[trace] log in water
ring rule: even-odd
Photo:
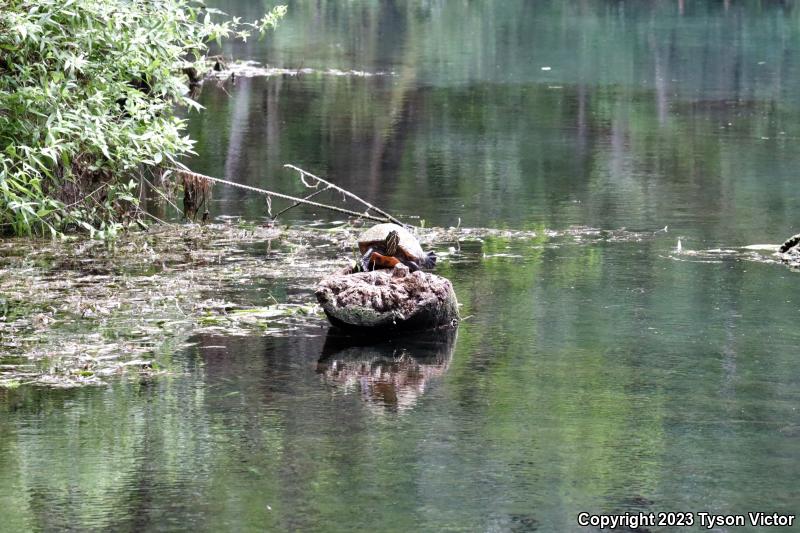
[[[400,265],[396,268],[354,273],[348,268],[328,276],[319,282],[315,292],[318,300],[331,323],[344,329],[380,331],[393,330],[422,330],[456,325],[459,319],[457,299],[450,281],[440,276],[420,271],[410,273],[405,266]]]

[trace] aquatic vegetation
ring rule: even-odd
[[[170,371],[167,356],[187,343],[193,334],[222,333],[229,335],[285,335],[309,327],[327,327],[327,322],[314,301],[313,288],[320,278],[348,264],[353,265],[359,254],[356,241],[361,229],[344,222],[312,223],[304,228],[268,227],[233,220],[226,224],[155,226],[145,231],[126,232],[113,243],[72,239],[56,241],[11,239],[0,242],[0,348],[5,356],[0,362],[0,387],[32,383],[51,386],[102,385],[109,376],[121,374],[146,376]],[[421,242],[440,252],[443,264],[483,260],[483,245],[512,247],[514,251],[538,246],[559,246],[594,239],[611,239],[608,233],[584,228],[558,232],[515,231],[480,228],[429,228],[416,231]],[[632,240],[643,236],[629,233]],[[609,234],[621,238],[619,231]]]
[[[366,78],[377,76],[397,76],[394,72],[381,71],[371,72],[359,70],[342,70],[333,68],[323,69],[315,69],[306,67],[294,68],[284,68],[264,66],[255,61],[250,60],[246,61],[236,61],[226,65],[225,68],[216,69],[209,73],[210,76],[223,80],[233,77],[270,77],[274,76],[293,77],[314,75],[319,76]]]
[[[113,247],[94,241],[41,242],[5,241],[0,244],[0,291],[4,295],[0,328],[0,344],[4,353],[22,357],[0,369],[0,384],[15,381],[53,385],[99,384],[105,376],[133,369],[146,375],[161,370],[155,361],[160,353],[178,348],[193,333],[223,329],[229,334],[250,332],[276,334],[316,318],[316,310],[300,300],[271,305],[245,305],[245,302],[271,300],[268,290],[272,283],[300,290],[321,270],[331,267],[333,260],[309,262],[303,251],[311,247],[308,233],[226,225],[199,227],[194,225],[165,227],[122,235]],[[335,247],[339,243],[330,232],[314,237],[315,246]]]
[[[225,224],[195,225],[163,225],[123,234],[113,243],[72,239],[55,241],[10,239],[0,242],[0,388],[34,384],[57,387],[104,384],[109,377],[123,374],[147,376],[171,372],[169,356],[199,334],[280,336],[327,327],[327,322],[312,293],[319,279],[347,265],[353,265],[359,256],[356,242],[361,229],[346,222],[312,223],[305,227],[268,227],[233,220]],[[507,263],[509,269],[518,269],[519,262],[535,261],[545,248],[577,246],[587,249],[580,264],[583,271],[569,274],[575,278],[591,277],[597,245],[653,240],[657,232],[606,231],[578,226],[562,231],[527,231],[455,227],[420,229],[415,232],[424,246],[437,250],[444,276],[453,265],[487,261]],[[685,261],[719,261],[728,259],[778,263],[778,259],[751,249],[686,251],[663,256]]]

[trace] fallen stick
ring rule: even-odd
[[[385,218],[381,218],[367,214],[366,212],[362,213],[346,209],[315,202],[292,196],[263,189],[226,180],[209,176],[188,170],[174,167],[169,169],[179,174],[183,174],[207,180],[213,182],[220,183],[265,195],[288,200],[320,208],[334,211],[345,214],[378,222],[396,221],[393,217]]]
[[[279,216],[288,211],[302,204],[297,202],[278,212],[278,213],[271,217],[272,220],[276,220]],[[321,189],[314,192],[310,194],[303,198],[303,200],[307,200],[320,194],[330,189],[330,187],[326,187],[325,189]]]
[[[385,217],[392,222],[403,227],[408,226],[396,218],[377,207],[367,202],[356,195],[328,181],[291,164],[285,164],[283,168],[290,168],[300,173],[301,179],[307,187],[312,187],[303,181],[303,176],[307,176],[315,180],[319,183],[323,183],[329,187],[334,189],[356,200],[366,206],[368,207],[367,212],[372,210]]]

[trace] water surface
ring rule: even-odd
[[[207,83],[199,100],[208,109],[190,120],[199,155],[189,163],[200,172],[300,195],[304,187],[280,165],[291,162],[325,176],[393,212],[432,225],[492,226],[536,230],[537,238],[435,243],[443,257],[439,271],[452,280],[467,319],[452,338],[415,337],[365,345],[349,345],[321,324],[287,337],[196,335],[190,348],[163,358],[172,375],[114,381],[109,386],[76,390],[0,389],[0,530],[75,530],[581,531],[574,520],[579,511],[798,512],[800,465],[800,378],[797,273],[778,265],[744,261],[739,256],[693,256],[674,252],[679,237],[685,250],[778,242],[797,230],[800,120],[800,9],[791,2],[522,2],[339,2],[290,1],[288,17],[270,38],[225,47],[225,53],[277,67],[315,69],[311,74],[237,80],[223,90]],[[268,213],[263,200],[218,186],[211,214],[259,220]],[[263,5],[230,1],[221,6],[232,15],[256,17]],[[242,297],[242,288],[227,281],[211,296]],[[328,216],[299,208],[285,222]],[[329,68],[385,75],[325,74]],[[585,227],[627,231],[593,236]]]

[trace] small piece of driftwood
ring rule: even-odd
[[[796,234],[785,241],[780,247],[778,251],[778,255],[783,262],[794,268],[800,268],[800,234]]]
[[[401,330],[421,330],[455,326],[459,319],[457,299],[450,281],[434,274],[418,271],[412,273],[402,264],[392,269],[382,269],[369,272],[353,273],[349,267],[324,278],[317,285],[315,293],[320,304],[332,324],[343,329],[378,332]]]

